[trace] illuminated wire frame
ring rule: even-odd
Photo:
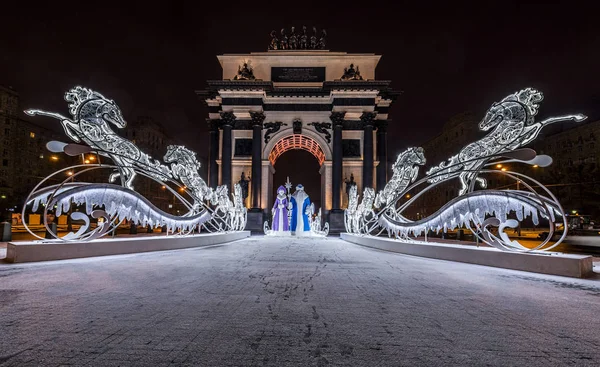
[[[537,154],[534,150],[524,147],[535,139],[544,126],[561,121],[583,121],[587,117],[578,113],[548,118],[538,122],[534,121],[543,97],[542,93],[532,88],[527,88],[510,95],[492,105],[478,126],[483,131],[490,131],[487,135],[463,148],[458,154],[427,171],[425,177],[417,181],[419,166],[426,164],[422,148],[410,148],[400,154],[393,168],[393,176],[386,186],[374,199],[372,189],[364,190],[362,203],[358,205],[358,194],[355,189],[350,191],[349,206],[345,213],[345,223],[347,232],[368,235],[379,235],[384,231],[400,240],[417,243],[416,238],[424,235],[427,242],[427,233],[451,230],[464,227],[471,231],[478,239],[498,249],[506,251],[522,251],[549,250],[559,245],[566,238],[567,230],[566,215],[556,197],[541,183],[521,173],[491,169],[509,162],[542,167],[552,164],[552,157]],[[415,222],[404,216],[404,211],[415,203],[417,199],[438,185],[454,178],[458,178],[462,186],[458,196],[450,200],[436,212]],[[510,238],[504,229],[518,227],[520,222],[529,215],[536,226],[541,218],[548,220],[549,232],[539,245],[529,248]],[[475,190],[475,183],[485,189],[487,185],[484,175],[495,174],[504,176],[521,184],[524,190]],[[556,242],[550,243],[557,227],[561,223],[564,229]],[[517,220],[507,218],[510,213],[515,213]],[[410,199],[400,204],[402,197]],[[415,195],[404,195],[410,192]]]
[[[85,222],[77,233],[70,233],[62,237],[52,234],[57,239],[68,241],[89,241],[113,232],[124,220],[150,227],[166,227],[166,233],[190,234],[202,227],[209,231],[238,231],[246,228],[247,214],[242,201],[241,187],[235,184],[232,202],[227,186],[220,186],[215,189],[208,187],[199,174],[200,165],[194,152],[182,146],[168,145],[164,160],[168,165],[144,153],[132,142],[119,136],[111,127],[124,128],[127,124],[115,102],[88,88],[76,87],[65,93],[65,99],[69,104],[70,118],[57,113],[33,109],[24,111],[29,115],[48,116],[59,120],[65,132],[76,144],[70,144],[54,141],[48,143],[46,148],[55,153],[64,153],[71,156],[93,152],[111,159],[115,165],[97,164],[74,166],[56,172],[40,182],[29,195],[23,209],[23,217],[30,203],[34,213],[41,204],[44,208],[44,227],[51,233],[46,217],[50,209],[56,209],[57,216],[72,210],[74,206],[85,205],[85,211],[69,213],[72,219]],[[137,175],[148,177],[172,193],[189,211],[181,216],[172,215],[161,210],[134,190],[133,183]],[[111,170],[108,184],[73,182],[77,176],[88,171],[107,168]],[[69,176],[57,185],[49,185],[49,180],[64,172]],[[98,219],[98,227],[91,231],[89,217]],[[167,184],[171,184],[187,194],[188,198],[183,197]],[[37,238],[41,238],[26,225],[26,229]],[[119,177],[121,185],[111,184]]]
[[[319,144],[314,140],[306,136],[298,134],[296,134],[283,138],[279,141],[276,144],[269,155],[269,160],[273,166],[278,158],[284,153],[290,150],[297,149],[301,149],[309,152],[316,157],[321,166],[325,160],[325,155]]]

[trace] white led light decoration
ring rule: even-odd
[[[487,136],[463,148],[460,153],[427,171],[426,176],[415,182],[420,166],[426,163],[423,148],[410,148],[400,154],[393,168],[393,175],[384,189],[378,193],[373,203],[369,189],[365,190],[363,201],[359,206],[356,188],[351,188],[348,208],[345,213],[346,231],[366,235],[379,235],[384,231],[400,240],[415,242],[415,237],[424,235],[426,241],[427,233],[451,230],[461,227],[467,228],[480,240],[501,250],[522,251],[549,250],[559,245],[567,234],[566,215],[556,197],[541,183],[521,173],[497,169],[483,169],[487,167],[496,167],[500,163],[512,162],[538,166],[549,166],[552,162],[551,157],[536,154],[534,150],[524,147],[537,137],[544,126],[561,121],[582,121],[587,118],[582,113],[548,118],[540,122],[535,122],[540,103],[543,99],[542,93],[530,87],[508,96],[501,101],[492,105],[479,125],[482,131],[493,129]],[[439,184],[455,177],[459,178],[462,186],[458,196],[452,199],[435,213],[416,221],[407,219],[402,213],[419,198]],[[539,218],[547,219],[550,229],[547,236],[537,247],[529,248],[512,239],[504,232],[505,228],[516,228],[523,219],[531,216],[534,224],[539,224]],[[476,181],[484,188],[488,185],[481,174],[498,174],[519,182],[524,190],[486,190],[474,191]],[[559,241],[549,244],[558,225],[564,226]],[[509,213],[516,213],[517,220],[507,218]],[[408,198],[406,202],[399,204],[399,200],[404,197]],[[497,235],[492,232],[492,227],[497,227]],[[412,197],[404,194],[416,192]],[[419,191],[420,185],[427,185]]]
[[[35,213],[41,204],[44,208],[44,226],[51,233],[46,217],[50,209],[56,207],[56,216],[72,210],[73,206],[85,205],[85,212],[71,212],[71,219],[83,220],[84,224],[77,233],[70,233],[63,237],[53,234],[56,239],[67,241],[92,240],[112,232],[125,220],[150,227],[166,227],[166,233],[189,234],[202,227],[208,231],[238,231],[246,228],[247,214],[241,194],[241,187],[236,183],[232,202],[229,198],[229,191],[225,185],[213,189],[208,187],[198,172],[200,167],[194,152],[182,146],[168,145],[164,159],[169,166],[143,152],[132,142],[117,135],[111,128],[111,124],[122,129],[127,125],[115,102],[88,88],[76,87],[65,94],[65,100],[69,102],[70,118],[54,113],[34,109],[26,110],[26,114],[52,117],[60,120],[66,134],[77,144],[68,144],[60,142],[50,142],[47,146],[49,150],[56,153],[63,152],[69,155],[75,155],[93,152],[111,159],[115,165],[101,164],[88,164],[68,167],[52,174],[40,182],[30,194],[23,209],[23,216],[29,204]],[[189,212],[179,215],[172,215],[161,210],[133,189],[133,180],[138,175],[146,176],[172,193]],[[82,173],[110,168],[109,182],[114,182],[118,176],[122,185],[77,182],[73,180]],[[64,176],[67,171],[69,176],[59,185],[48,185],[49,180]],[[102,218],[95,229],[91,230],[89,217]],[[176,187],[191,198],[191,202],[179,193]],[[26,224],[26,229],[37,238],[43,239],[34,233]]]
[[[478,177],[478,171],[490,156],[496,155],[502,152],[514,150],[530,143],[536,138],[543,127],[556,122],[572,120],[577,121],[583,121],[587,117],[580,114],[567,115],[549,118],[539,122],[535,122],[535,117],[538,112],[539,104],[543,99],[542,93],[532,88],[527,88],[506,97],[501,101],[493,104],[479,124],[480,130],[484,131],[493,130],[483,138],[464,147],[458,154],[451,157],[447,162],[443,162],[426,172],[431,176],[429,182],[434,183],[458,176],[462,186],[458,194],[462,195],[467,192],[472,181],[476,180],[483,188],[487,187],[486,179]]]

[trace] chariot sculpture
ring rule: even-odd
[[[373,189],[367,188],[359,205],[358,191],[351,188],[348,208],[345,212],[345,222],[347,232],[365,235],[379,235],[385,232],[399,240],[415,242],[417,237],[424,236],[427,240],[427,233],[451,230],[461,227],[467,228],[481,241],[501,250],[522,251],[550,250],[560,244],[567,234],[567,225],[565,212],[556,197],[544,185],[522,173],[496,169],[497,165],[510,162],[542,167],[550,165],[553,159],[545,155],[539,155],[532,149],[524,147],[534,140],[545,126],[562,121],[583,121],[587,117],[581,114],[573,114],[548,118],[538,122],[534,121],[544,95],[531,87],[512,94],[493,104],[479,124],[480,131],[490,131],[485,137],[466,146],[448,160],[437,165],[427,171],[424,177],[418,180],[419,170],[426,162],[425,153],[422,148],[410,148],[399,155],[393,167],[393,176],[382,191],[375,195]],[[457,178],[462,183],[458,196],[449,201],[434,213],[419,220],[409,220],[404,212],[429,191],[440,184]],[[548,222],[549,230],[547,237],[536,246],[527,247],[515,240],[510,239],[504,230],[508,228],[516,228],[523,219],[530,216],[536,225],[543,219]],[[525,190],[510,190],[488,189],[484,175],[500,175],[519,182]],[[553,243],[549,243],[560,224],[564,228],[559,239]],[[406,201],[408,192],[414,193]],[[516,219],[508,218],[512,212]]]
[[[235,184],[232,202],[227,186],[209,188],[198,172],[200,165],[194,152],[182,146],[168,145],[163,162],[150,156],[142,151],[132,142],[118,135],[112,128],[126,128],[126,122],[117,104],[96,91],[82,87],[76,87],[65,93],[65,99],[69,104],[70,118],[57,113],[33,109],[26,110],[25,114],[51,117],[59,120],[66,134],[74,143],[51,141],[46,146],[51,152],[72,155],[92,153],[109,158],[113,164],[81,164],[59,170],[41,181],[29,195],[23,208],[23,217],[27,210],[36,211],[43,205],[43,218],[47,217],[48,212],[54,210],[58,216],[70,212],[71,219],[83,221],[78,231],[61,237],[53,233],[56,240],[70,241],[92,240],[111,233],[126,220],[133,224],[154,227],[166,227],[166,233],[189,234],[203,229],[209,232],[243,230],[246,224],[246,210],[241,199],[241,187]],[[139,175],[147,177],[173,194],[188,211],[182,215],[175,215],[165,212],[134,190],[134,180]],[[90,183],[77,181],[81,174],[97,170],[108,174],[108,183]],[[96,228],[91,228],[91,219],[100,219]],[[26,229],[37,238],[41,238],[26,225]],[[48,232],[52,233],[45,219],[44,224]],[[80,207],[83,211],[71,211]],[[59,184],[50,184],[58,179]],[[67,171],[71,175],[64,178]],[[118,178],[121,184],[115,184]]]

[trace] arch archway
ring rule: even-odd
[[[302,184],[305,188],[306,193],[310,196],[310,200],[314,203],[317,210],[322,207],[322,193],[321,176],[320,171],[321,165],[315,155],[304,149],[289,149],[280,155],[274,164],[273,187],[270,193],[271,197],[275,197],[277,188],[285,183],[288,176],[292,186],[293,193],[297,184]]]
[[[272,149],[268,158],[272,165],[274,166],[278,158],[284,153],[290,150],[300,149],[310,152],[317,160],[321,166],[325,160],[325,153],[319,144],[313,139],[307,136],[299,134],[293,134],[279,140]]]
[[[267,163],[269,167],[268,171],[263,170],[263,177],[267,177],[267,190],[263,190],[263,203],[268,203],[267,208],[270,210],[273,203],[274,194],[278,186],[285,183],[285,176],[282,182],[273,182],[277,162],[283,155],[288,156],[288,152],[298,150],[310,153],[310,155],[305,154],[303,158],[299,158],[301,153],[290,153],[288,158],[284,157],[283,163],[287,165],[294,164],[290,161],[290,157],[298,156],[295,158],[304,161],[314,157],[318,166],[310,168],[312,174],[318,171],[317,183],[320,175],[320,188],[318,191],[314,186],[312,189],[303,182],[294,182],[290,174],[290,177],[294,186],[299,183],[303,183],[312,199],[315,203],[316,209],[321,209],[325,212],[331,209],[331,148],[322,137],[312,131],[308,130],[303,131],[302,134],[293,134],[292,129],[286,129],[275,136],[264,146],[263,155],[263,162]],[[308,169],[308,167],[299,162],[298,168]],[[281,180],[281,175],[277,175],[277,180]]]

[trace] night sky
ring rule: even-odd
[[[11,12],[4,12],[0,34],[0,85],[11,86],[20,93],[23,108],[39,108],[67,113],[67,105],[62,99],[65,91],[76,85],[88,86],[115,100],[129,121],[142,114],[154,117],[181,143],[191,146],[201,156],[208,156],[205,120],[208,112],[193,91],[205,88],[207,80],[222,77],[216,54],[267,51],[271,29],[307,26],[327,29],[329,49],[333,51],[371,52],[383,55],[377,70],[377,79],[392,80],[393,89],[404,91],[391,110],[392,125],[389,136],[390,155],[409,145],[418,144],[438,134],[450,116],[468,109],[481,116],[490,104],[519,89],[532,86],[546,94],[540,115],[580,112],[596,117],[600,116],[600,30],[597,10],[573,1],[547,5],[518,5],[507,2],[484,2],[476,7],[457,6],[455,2],[442,6],[416,2],[371,2],[372,8],[354,6],[349,3],[296,1],[292,2],[243,2],[221,1],[218,9],[209,9],[201,2],[184,6],[172,2],[151,6],[149,2],[113,7],[104,4],[74,2],[72,7],[50,2],[41,7],[24,2],[13,2]],[[35,117],[36,123],[58,128],[57,121]]]

